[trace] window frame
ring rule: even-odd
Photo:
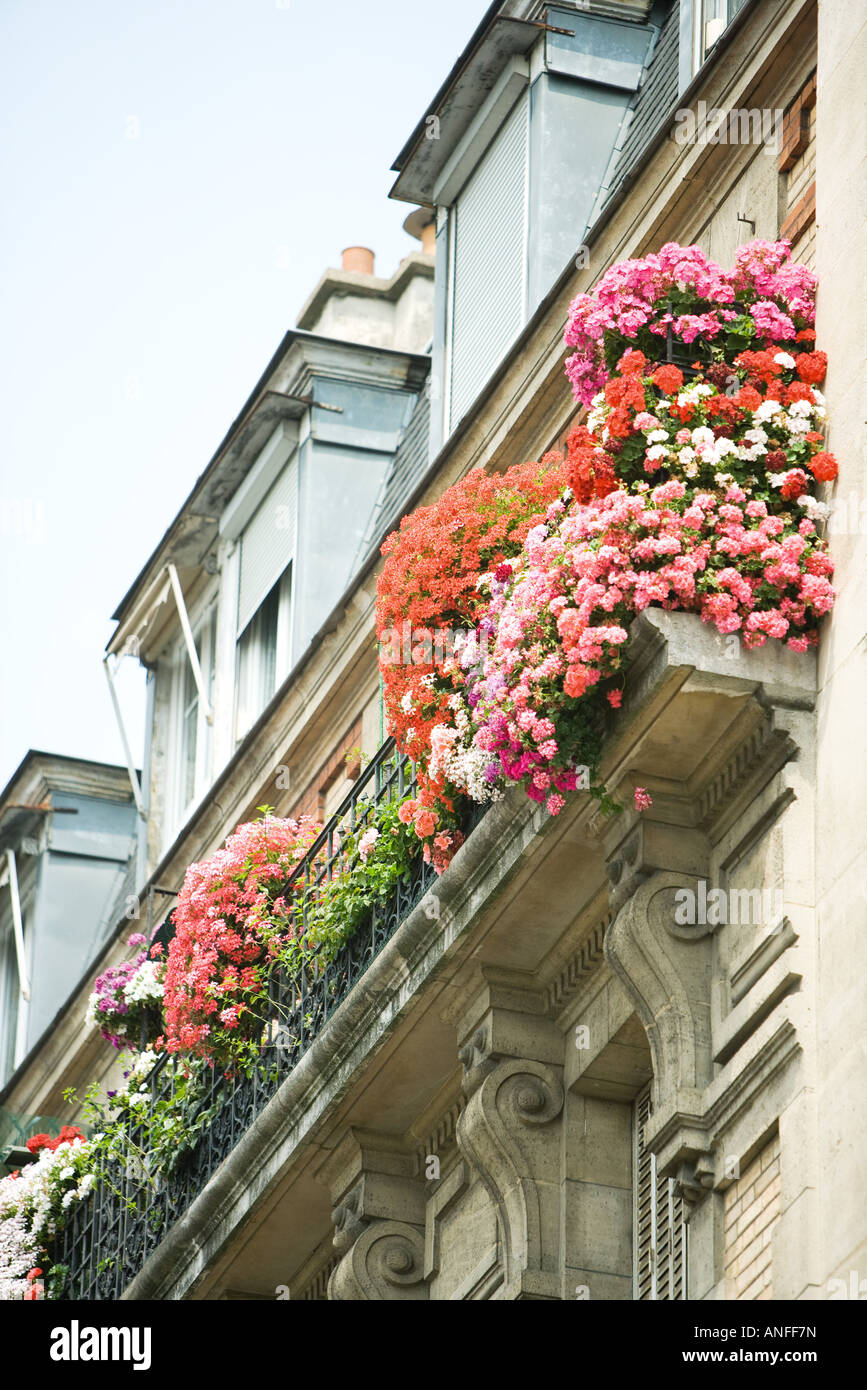
[[[740,12],[745,8],[749,0],[744,0],[739,4],[734,0],[692,0],[693,10],[693,76],[697,73],[712,54],[715,47]],[[715,18],[722,18],[722,24],[712,41],[707,43],[707,26],[714,22]],[[721,17],[706,18],[708,6],[721,6],[723,13]]]
[[[218,612],[217,595],[211,594],[201,606],[195,620],[191,617],[190,622],[212,713],[212,721],[207,720],[193,676],[189,655],[182,635],[172,648],[171,747],[174,772],[172,794],[171,839],[186,821],[210,785],[214,753],[215,691],[217,672],[218,646],[217,620]],[[196,739],[192,793],[188,799],[185,794],[185,777],[187,764],[185,742],[185,710],[186,692],[191,681],[193,686],[196,715]],[[202,640],[202,634],[207,634],[207,647]]]
[[[294,580],[295,561],[293,557],[272,587],[264,597],[242,632],[237,635],[234,645],[233,676],[234,697],[232,721],[234,748],[241,743],[290,671],[296,588]],[[262,694],[265,659],[265,650],[261,647],[250,654],[251,667],[242,679],[242,642],[276,592],[277,596],[277,611],[274,639],[274,666],[273,687],[269,693]],[[258,707],[242,721],[242,701],[245,696],[241,685],[245,683],[260,692],[257,698]]]

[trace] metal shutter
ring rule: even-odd
[[[524,322],[526,265],[527,155],[529,99],[524,92],[458,198],[454,210],[455,241],[450,383],[450,427],[454,427],[479,393]]]
[[[644,1138],[646,1125],[651,1113],[651,1094],[649,1086],[636,1098],[634,1114],[635,1141],[634,1185],[635,1189],[635,1223],[634,1238],[635,1260],[635,1297],[639,1300],[665,1301],[686,1299],[685,1270],[685,1219],[682,1199],[677,1193],[674,1179],[657,1177],[656,1156],[645,1147]]]
[[[297,523],[298,489],[298,463],[296,454],[279,475],[242,533],[239,583],[238,634],[242,633],[256,611],[295,555]]]

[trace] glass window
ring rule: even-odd
[[[177,650],[178,674],[178,728],[179,740],[177,806],[178,820],[182,820],[191,806],[202,794],[210,776],[211,727],[201,706],[198,689],[186,646],[183,642]],[[213,706],[215,675],[215,614],[213,608],[194,630],[195,645],[209,702]]]
[[[0,937],[0,1084],[4,1083],[15,1068],[15,1049],[18,1019],[19,989],[19,978],[11,925]]]
[[[697,29],[696,34],[696,69],[701,65],[727,27],[747,2],[747,0],[696,0]]]
[[[266,597],[238,639],[237,656],[236,742],[243,738],[276,691],[278,682],[288,671],[288,635],[291,607],[292,574],[290,565]]]

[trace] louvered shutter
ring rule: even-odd
[[[242,532],[239,582],[238,633],[242,632],[295,555],[297,524],[298,465],[296,454],[282,471]]]
[[[685,1299],[685,1223],[682,1197],[678,1196],[674,1179],[658,1177],[655,1155],[646,1148],[644,1135],[651,1112],[651,1092],[648,1086],[637,1099],[634,1112],[635,1142],[634,1182],[635,1188],[635,1295],[638,1300],[664,1301]]]
[[[455,242],[451,358],[450,424],[453,428],[465,413],[522,327],[525,309],[527,184],[528,95],[523,93],[457,199],[455,209]]]

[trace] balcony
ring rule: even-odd
[[[651,610],[635,620],[627,695],[610,726],[601,770],[608,786],[626,802],[637,783],[652,791],[653,809],[606,819],[588,797],[575,796],[554,819],[517,789],[468,824],[466,842],[441,880],[424,864],[330,962],[312,962],[298,978],[274,977],[271,1012],[282,1023],[251,1074],[232,1081],[214,1075],[202,1138],[168,1176],[149,1178],[144,1168],[113,1171],[65,1231],[57,1259],[69,1268],[64,1296],[74,1299],[270,1298],[282,1287],[294,1298],[566,1298],[573,1284],[592,1280],[596,1298],[632,1298],[632,1124],[635,1099],[654,1083],[654,1109],[644,1129],[659,1173],[705,1221],[701,1199],[722,1177],[722,1152],[748,1150],[758,1110],[742,1104],[749,1087],[775,1087],[790,1099],[800,1084],[798,1035],[808,1003],[800,992],[798,942],[809,926],[799,873],[812,802],[802,763],[811,759],[815,660],[774,647],[744,652],[689,615]],[[754,889],[785,861],[785,924],[769,933],[750,922],[683,932],[672,927],[671,895],[701,879]],[[340,867],[339,825],[360,823],[366,804],[413,790],[412,768],[387,744],[370,764],[295,873],[311,884]],[[152,1105],[170,1093],[181,1064],[162,1058],[148,1078]],[[688,1298],[707,1294],[707,1272],[691,1272]],[[586,1047],[573,1043],[576,1028],[588,1031]]]

